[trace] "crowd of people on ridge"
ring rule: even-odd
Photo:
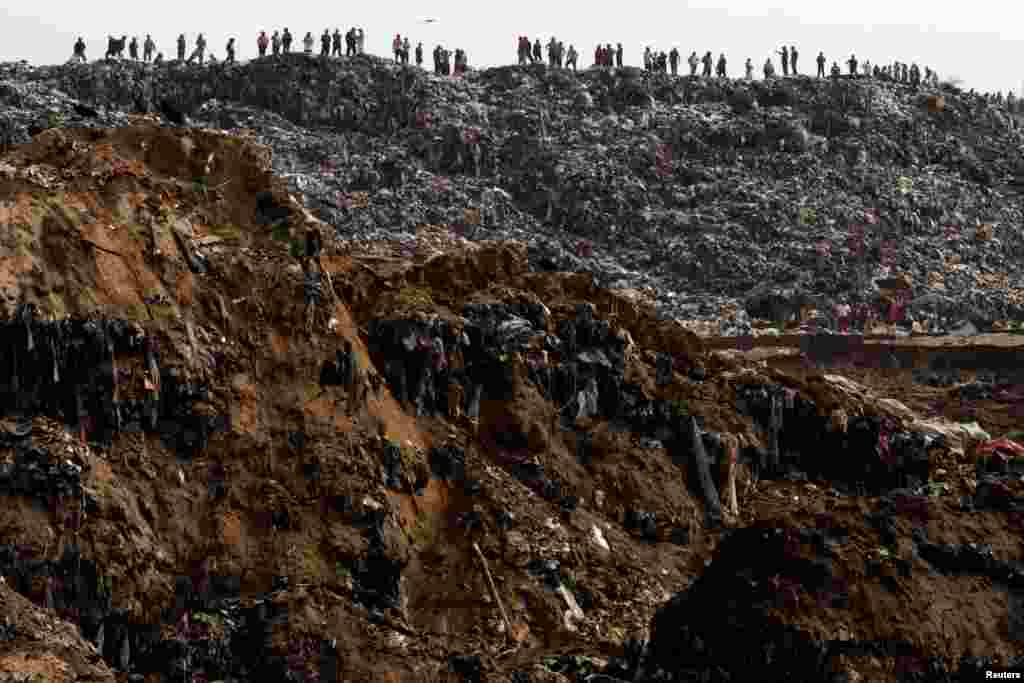
[[[882,65],[859,61],[853,53],[845,62],[848,77],[862,77],[917,86],[938,86],[938,74],[926,65],[923,70],[915,63],[894,62]],[[365,54],[365,34],[362,28],[352,28],[343,35],[337,27],[332,33],[326,28],[320,36],[320,57],[342,57],[342,38],[345,43],[345,58]],[[697,77],[698,66],[704,78],[728,78],[727,61],[723,52],[716,59],[709,50],[700,57],[693,50],[686,60],[690,77]],[[434,73],[440,76],[463,75],[468,67],[467,53],[460,48],[453,52],[438,44],[433,51]],[[649,72],[679,74],[681,53],[675,46],[668,52],[654,51],[648,45],[643,52],[644,69]],[[261,30],[256,39],[259,58],[266,58],[269,49],[272,56],[291,53],[293,37],[289,29],[285,27],[282,33],[276,30],[269,36]],[[548,67],[577,70],[578,53],[571,43],[566,50],[563,42],[552,36],[546,46]],[[186,59],[187,42],[183,33],[177,37],[177,61],[185,63],[217,63],[214,56],[206,53],[207,42],[203,34],[198,33],[193,50]],[[601,68],[623,68],[623,45],[607,43],[595,46],[593,67]],[[140,44],[137,36],[116,38],[109,36],[105,59],[122,58],[127,47],[130,59],[138,61]],[[527,36],[518,36],[518,65],[543,63],[544,47],[538,37],[532,42]],[[778,52],[783,77],[800,76],[798,69],[799,52],[795,46],[783,46]],[[1008,91],[1005,97],[1000,93],[980,95],[988,102],[1016,113],[1024,113],[1024,100]],[[409,38],[396,34],[392,42],[392,51],[396,63],[408,66],[411,46]],[[158,52],[151,34],[147,34],[142,44],[141,61],[158,65],[164,62],[163,52]],[[71,61],[85,63],[86,44],[80,36],[75,43]],[[230,37],[225,47],[225,65],[236,62],[235,37]],[[772,55],[764,61],[761,71],[765,80],[777,77]],[[817,78],[825,78],[827,60],[822,51],[815,57]],[[304,54],[312,55],[316,39],[308,31],[302,41]],[[754,79],[755,66],[748,56],[744,65],[744,79]],[[419,41],[414,50],[416,67],[423,67],[423,44]],[[828,77],[839,79],[843,74],[838,62],[832,61]]]

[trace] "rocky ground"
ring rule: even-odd
[[[519,229],[482,226],[451,190],[395,185],[385,200],[415,216],[402,224],[373,186],[348,192],[337,217],[316,203],[315,175],[281,172],[282,154],[250,133],[160,125],[154,116],[82,111],[92,127],[72,128],[67,118],[0,156],[0,286],[7,315],[0,354],[0,484],[9,503],[0,515],[1,680],[591,681],[725,680],[872,681],[973,680],[1022,663],[1022,435],[1018,335],[929,340],[824,335],[706,338],[659,314],[655,299],[634,286],[665,276],[656,269],[615,289],[602,273],[570,272],[527,233],[562,235],[513,196],[502,219]],[[35,97],[72,102],[21,75],[13,87],[27,112]],[[333,363],[348,340],[360,369],[349,388]],[[136,65],[61,68],[84,81]],[[337,167],[346,175],[372,154],[362,148]],[[306,260],[307,235],[322,238],[321,255]],[[473,87],[413,76],[439,90]],[[365,131],[350,134],[368,147],[383,144]],[[468,188],[475,178],[457,176],[449,187]],[[531,79],[557,78],[540,72],[509,70]],[[242,110],[207,102],[204,112]],[[360,69],[393,69],[370,59]]]

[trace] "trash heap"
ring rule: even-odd
[[[655,290],[662,313],[687,320],[716,322],[703,328],[708,334],[749,334],[757,317],[778,325],[810,318],[815,329],[838,329],[837,303],[862,308],[850,331],[872,331],[875,321],[909,332],[992,331],[1024,317],[1024,285],[1017,265],[1024,254],[1020,209],[1014,199],[1024,167],[1021,133],[1005,111],[947,84],[934,89],[860,79],[699,80],[647,73],[635,68],[585,70],[576,75],[538,65],[498,67],[451,80],[367,55],[339,61],[295,54],[231,65],[152,65],[118,61],[36,67],[21,63],[0,65],[0,131],[5,142],[17,143],[48,127],[126,125],[131,111],[251,135],[274,150],[273,167],[339,235],[355,242],[386,238],[400,251],[422,225],[441,225],[459,237],[519,239],[529,244],[534,268],[589,271],[605,286]],[[769,312],[761,304],[767,296],[781,303]]]

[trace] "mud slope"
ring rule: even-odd
[[[779,367],[717,352],[630,291],[601,289],[586,273],[534,272],[523,243],[462,241],[444,226],[423,224],[404,256],[389,242],[341,242],[271,175],[267,148],[216,131],[164,128],[144,123],[118,129],[51,129],[0,158],[1,287],[8,318],[1,328],[0,483],[8,504],[0,514],[1,608],[19,635],[0,643],[5,669],[60,680],[606,681],[741,677],[741,662],[796,680],[908,680],[909,671],[969,670],[981,655],[1004,667],[1020,656],[1020,461],[976,455],[983,436],[918,414],[883,387],[842,377],[844,368]],[[798,662],[775,656],[789,633],[802,643]],[[59,624],[63,635],[28,654],[26,643]],[[346,342],[357,366],[348,385]],[[736,657],[734,632],[750,634]]]

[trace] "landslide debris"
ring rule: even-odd
[[[590,273],[539,271],[525,242],[462,239],[436,224],[420,224],[405,255],[384,244],[341,239],[274,175],[267,146],[217,130],[139,124],[124,127],[50,129],[4,155],[2,269],[0,487],[9,503],[0,515],[0,574],[14,592],[2,611],[22,636],[0,646],[14,675],[127,680],[638,681],[740,678],[740,663],[797,680],[945,680],[981,669],[1020,666],[1022,485],[1014,435],[995,431],[984,407],[973,427],[921,414],[843,368],[794,370],[719,352],[639,295],[602,287]],[[43,658],[27,656],[25,641],[48,625],[66,635],[47,637]],[[799,660],[781,656],[799,641]]]

